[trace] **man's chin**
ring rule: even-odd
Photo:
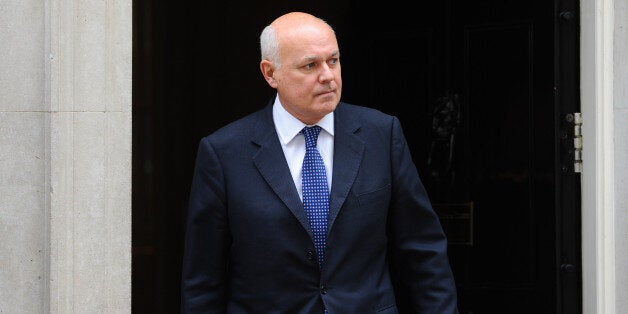
[[[327,113],[333,112],[335,109],[338,103],[338,102],[336,98],[334,98],[324,102],[318,107],[322,110],[320,111],[324,111]]]
[[[323,94],[319,95],[317,101],[324,107],[331,107],[335,108],[339,101],[339,98],[335,95],[337,94],[329,93],[327,94]]]

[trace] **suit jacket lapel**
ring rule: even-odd
[[[252,139],[253,142],[260,146],[259,151],[253,156],[253,161],[262,176],[301,224],[308,234],[312,237],[310,226],[301,201],[293,181],[272,120],[272,101],[271,105],[261,112],[262,114],[255,128],[256,134]]]
[[[301,224],[308,234],[312,237],[309,223],[300,198],[293,181],[273,123],[272,114],[272,102],[262,113],[255,128],[257,134],[252,138],[253,142],[260,146],[259,150],[253,158],[254,163],[262,176]],[[341,102],[334,114],[334,125],[335,129],[334,142],[334,164],[332,186],[330,197],[330,210],[328,222],[328,234],[331,230],[334,222],[356,178],[364,151],[364,142],[355,134],[361,126],[350,118],[350,114],[344,112]]]
[[[331,230],[334,222],[356,178],[364,152],[364,147],[365,143],[355,134],[361,126],[352,120],[349,114],[345,114],[341,102],[338,106],[334,114],[335,119],[334,124],[335,131],[334,138],[334,151],[333,176],[331,193],[330,198],[330,210],[328,222],[328,235]]]

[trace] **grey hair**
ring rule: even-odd
[[[277,36],[276,31],[272,25],[267,25],[263,30],[260,36],[260,40],[261,60],[266,60],[270,61],[274,64],[277,69],[280,68],[281,64],[279,56],[279,42]]]

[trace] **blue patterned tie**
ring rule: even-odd
[[[312,230],[314,243],[318,256],[319,267],[322,269],[323,265],[327,228],[327,221],[329,209],[329,192],[324,162],[317,148],[317,139],[321,129],[320,125],[311,127],[305,127],[301,132],[305,137],[306,151],[302,167],[302,195],[304,208]]]

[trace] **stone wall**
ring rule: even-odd
[[[63,1],[5,0],[0,6],[0,92],[0,244],[0,313],[131,313],[131,133],[132,5],[130,0],[95,1]]]

